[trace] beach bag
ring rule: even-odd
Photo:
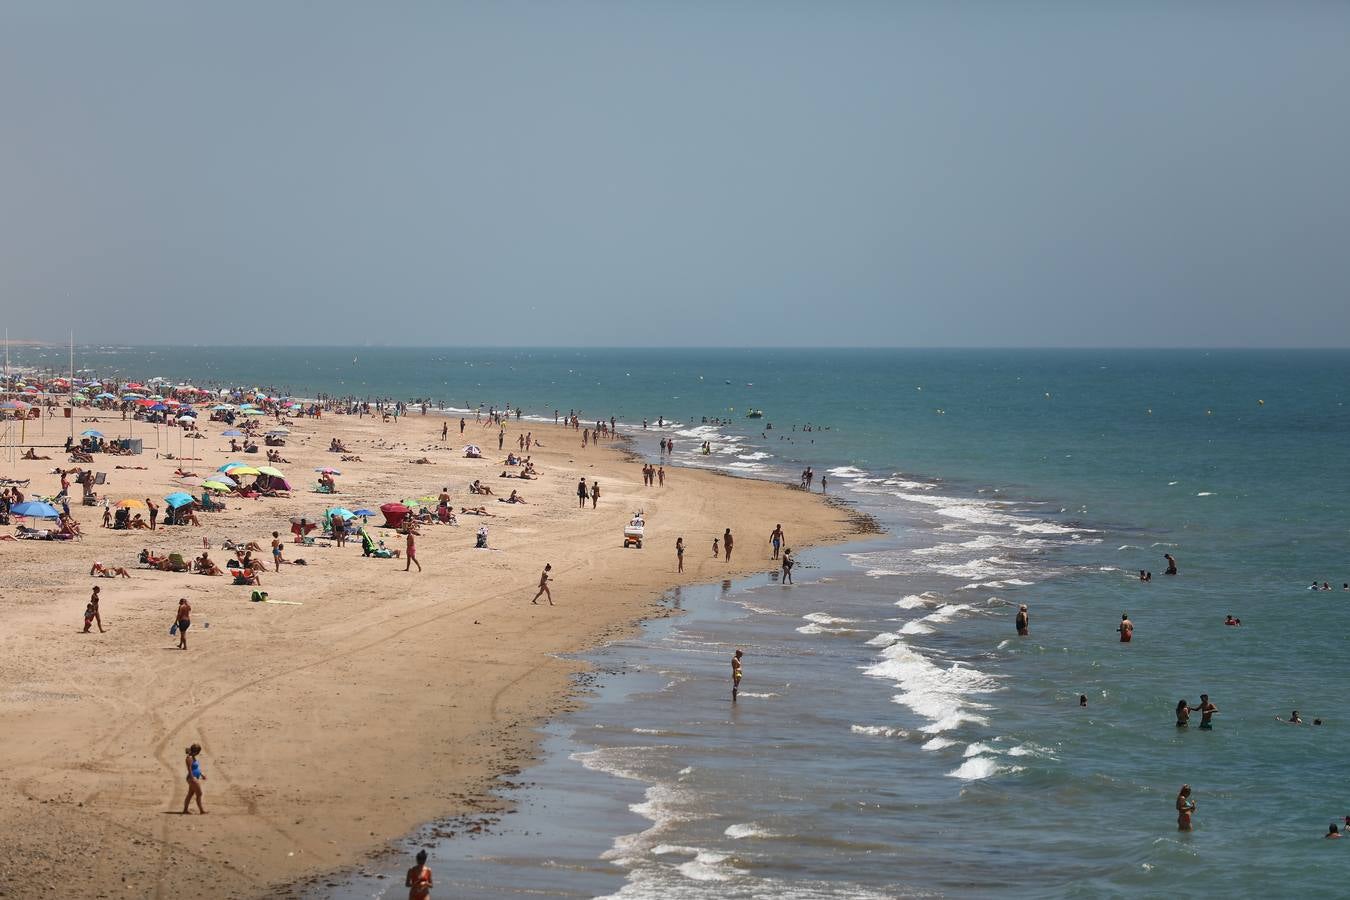
[[[175,621],[169,630],[169,636],[176,636],[178,632],[178,625]]]

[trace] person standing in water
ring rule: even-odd
[[[1130,620],[1127,613],[1122,613],[1122,617],[1121,624],[1117,627],[1120,634],[1120,642],[1130,642],[1133,636],[1134,626]]]
[[[424,848],[416,854],[416,865],[408,870],[405,881],[405,886],[409,888],[409,900],[426,900],[430,897],[433,884],[433,878],[431,870],[426,864],[428,854]]]
[[[1029,636],[1029,614],[1027,604],[1021,604],[1015,619],[1015,624],[1018,636]]]
[[[1189,708],[1193,712],[1201,712],[1201,722],[1199,726],[1200,729],[1208,730],[1212,729],[1212,716],[1219,711],[1218,707],[1210,701],[1208,694],[1201,694],[1201,701],[1199,707]]]
[[[739,686],[743,676],[742,662],[743,652],[741,649],[737,649],[734,654],[731,662],[732,672],[732,701],[736,702],[738,695]]]
[[[182,814],[185,815],[189,814],[189,806],[194,797],[200,814],[205,814],[202,802],[202,790],[200,782],[207,778],[201,770],[198,758],[202,748],[199,744],[194,743],[185,750],[185,763],[187,771],[187,795],[185,799]]]
[[[1175,805],[1178,815],[1177,819],[1179,831],[1192,831],[1192,818],[1197,806],[1196,802],[1192,797],[1192,790],[1189,784],[1183,784],[1177,796]]]
[[[532,600],[532,604],[537,603],[538,597],[542,595],[546,596],[550,605],[554,605],[551,596],[551,591],[549,587],[551,564],[546,564],[541,574],[537,593]]]
[[[1173,556],[1169,553],[1165,553],[1164,556],[1168,564],[1164,574],[1174,576],[1178,574],[1177,563]]]
[[[788,548],[783,551],[781,562],[781,583],[786,584],[792,584],[792,569],[795,565],[795,559],[791,556],[792,550]]]

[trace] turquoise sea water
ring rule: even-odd
[[[518,883],[549,894],[696,897],[957,895],[1094,896],[1149,894],[1269,896],[1338,889],[1350,872],[1350,844],[1321,840],[1328,823],[1350,813],[1340,749],[1350,717],[1340,682],[1350,604],[1350,521],[1350,353],[1335,351],[1028,351],[163,349],[79,350],[76,366],[138,375],[275,386],[296,393],[439,398],[456,407],[511,403],[536,416],[577,408],[585,420],[616,415],[654,458],[658,436],[674,438],[678,462],[788,479],[806,465],[890,529],[882,538],[805,554],[793,588],[766,577],[674,597],[690,614],[594,655],[609,675],[593,707],[552,725],[549,756],[511,834],[439,847],[442,865],[465,879],[463,895],[510,896]],[[1212,733],[1173,727],[1173,706],[1207,691],[1221,709]],[[747,695],[734,709],[725,699],[727,659],[733,646],[747,647]],[[1195,833],[1178,836],[1172,804],[1180,783],[1193,784],[1199,804]],[[1018,603],[1031,607],[1031,637],[1016,638],[1011,619]],[[1114,632],[1123,610],[1137,623],[1135,642],[1121,646]],[[1275,720],[1295,709],[1326,724],[1294,729]],[[1163,551],[1177,556],[1181,575],[1164,577]],[[378,884],[357,880],[353,895],[381,893]],[[585,808],[584,829],[557,815]],[[677,423],[662,430],[639,425],[662,416]],[[703,425],[702,417],[728,416],[730,425]],[[1308,592],[1314,578],[1337,590]]]

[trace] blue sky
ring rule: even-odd
[[[544,345],[1345,346],[1350,329],[1350,222],[1349,5],[1337,3],[766,3],[746,2],[334,3],[7,3],[0,12],[0,319],[14,337],[134,342]]]

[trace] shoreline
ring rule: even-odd
[[[490,528],[506,553],[472,558],[470,516],[456,529],[426,528],[418,556],[455,570],[389,597],[396,561],[350,560],[334,567],[336,550],[310,551],[298,608],[248,607],[246,592],[203,577],[133,570],[134,579],[106,582],[111,634],[136,630],[141,652],[113,661],[75,651],[86,635],[45,635],[77,621],[89,558],[127,566],[128,534],[102,531],[84,507],[86,541],[61,545],[7,544],[6,582],[30,569],[13,551],[27,551],[36,565],[61,558],[40,596],[62,598],[45,611],[16,583],[7,585],[11,691],[0,702],[0,723],[44,739],[3,753],[6,832],[28,835],[1,876],[36,896],[56,894],[41,878],[48,845],[99,847],[104,856],[89,874],[89,888],[137,884],[149,895],[255,896],[356,865],[426,824],[501,805],[492,796],[500,780],[536,760],[542,724],[579,703],[581,662],[557,656],[590,650],[663,614],[659,599],[672,587],[763,571],[767,552],[743,548],[750,535],[780,518],[793,522],[796,546],[847,541],[860,532],[855,514],[779,483],[698,469],[671,469],[672,485],[645,490],[622,442],[585,450],[569,445],[563,425],[508,421],[508,435],[533,430],[551,446],[533,453],[545,476],[541,481],[516,482],[532,505],[501,510]],[[431,469],[462,504],[464,475],[486,478],[501,466],[441,449],[432,468],[398,462],[438,443],[416,414],[392,426],[367,418],[327,415],[296,421],[289,459],[327,462],[321,446],[339,432],[373,462],[351,465],[338,500],[356,502],[350,490],[388,500],[434,489],[395,486]],[[232,660],[209,659],[209,672],[191,675],[188,698],[158,682],[184,678],[182,668],[158,649],[169,642],[143,625],[167,617],[171,596],[188,590],[231,639]],[[297,492],[289,503],[250,500],[183,538],[209,533],[216,546],[224,529],[261,541],[293,508],[324,505],[318,496]],[[177,746],[195,735],[207,749],[207,802],[225,815],[200,819],[163,815],[179,799]],[[682,531],[727,521],[741,537],[734,566],[704,558],[707,548],[687,535],[692,561],[682,579],[652,554]],[[567,583],[561,606],[604,601],[564,622],[524,603],[545,554]],[[143,456],[98,460],[148,466],[116,473],[115,495],[164,490],[175,462]],[[579,531],[571,521],[569,493],[578,473],[600,478],[606,490],[596,514]],[[635,554],[613,546],[634,503],[648,510],[653,546]],[[263,588],[295,599],[291,568],[265,579]],[[197,668],[219,636],[196,629],[190,661]],[[336,747],[358,758],[315,778],[313,759],[333,759]],[[34,488],[53,481],[53,461],[23,464]],[[204,468],[228,458],[209,439],[198,445]],[[152,582],[157,589],[133,608],[123,596]],[[186,699],[190,712],[173,724],[164,712]],[[134,747],[144,730],[160,737],[146,753]],[[101,723],[99,706],[112,706],[120,728]],[[123,752],[143,757],[129,766],[105,759]],[[45,646],[46,654],[19,648],[19,636]],[[276,784],[275,769],[293,765],[293,777]],[[426,777],[397,769],[414,758]],[[184,867],[195,869],[190,887],[179,880]],[[391,660],[370,660],[387,647],[396,651]],[[482,627],[467,647],[463,628]],[[296,678],[322,682],[324,689],[294,684]],[[474,601],[440,593],[488,594]],[[410,654],[433,669],[405,665]],[[243,622],[256,611],[271,622]],[[535,516],[557,527],[541,531]]]

